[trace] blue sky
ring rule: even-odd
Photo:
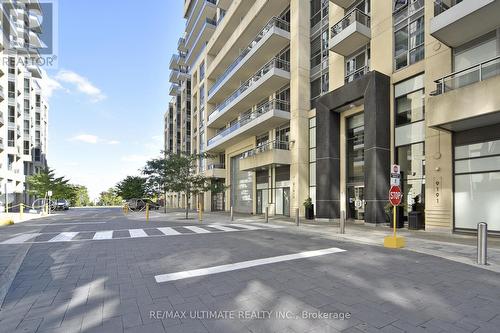
[[[87,186],[92,197],[112,186],[127,175],[137,174],[148,158],[158,155],[163,144],[163,115],[169,102],[168,89],[169,62],[172,53],[176,51],[177,41],[183,31],[184,23],[182,12],[183,0],[151,0],[147,2],[124,0],[58,0],[58,69],[47,68],[49,79],[47,84],[51,89],[49,119],[49,145],[48,162],[58,175],[65,175],[73,183]]]

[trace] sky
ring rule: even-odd
[[[127,175],[137,175],[148,159],[159,155],[163,145],[163,115],[171,98],[168,94],[169,63],[172,54],[176,52],[177,44],[185,23],[182,17],[183,0],[151,0],[146,2],[126,0],[58,0],[58,61],[57,68],[45,68],[48,76],[45,85],[49,94],[49,128],[48,163],[58,176],[66,176],[72,183],[87,186],[91,198],[97,198],[99,193],[112,187]]]

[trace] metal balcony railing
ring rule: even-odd
[[[222,130],[218,132],[216,136],[208,140],[208,145],[210,145],[234,132],[243,126],[272,110],[279,110],[289,112],[290,110],[289,101],[274,99],[261,105],[255,110],[241,117],[237,122],[233,124],[229,127]]]
[[[254,156],[268,151],[275,150],[290,150],[290,143],[287,141],[273,140],[275,141],[268,141],[264,143],[258,145],[257,147],[242,153],[241,158],[246,158]]]
[[[444,12],[454,6],[462,2],[464,0],[435,0],[434,3],[434,16],[436,16]]]
[[[500,55],[494,58],[460,71],[454,72],[434,82],[437,84],[437,90],[431,94],[433,95],[438,95],[478,82],[500,75]]]
[[[345,83],[348,83],[353,81],[363,76],[368,73],[369,69],[369,67],[368,66],[364,66],[354,71],[347,73],[346,77],[345,78]]]
[[[220,114],[221,114],[226,107],[248,89],[253,86],[266,74],[273,69],[281,69],[290,72],[290,66],[289,62],[282,60],[278,58],[274,58],[266,64],[260,69],[250,78],[246,81],[234,92],[227,98],[222,102],[216,106],[213,112],[208,116],[208,122],[214,119]]]
[[[369,15],[360,10],[356,8],[351,11],[342,19],[331,28],[331,36],[332,38],[337,35],[353,23],[358,22],[370,28],[370,22],[371,20]]]
[[[249,44],[242,52],[215,81],[213,85],[209,90],[208,95],[211,96],[220,85],[222,82],[232,71],[246,56],[258,43],[267,33],[270,30],[274,27],[277,27],[281,29],[290,32],[290,27],[289,23],[284,20],[280,19],[274,16]]]

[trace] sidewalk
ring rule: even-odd
[[[398,235],[406,237],[406,245],[405,250],[431,255],[500,273],[500,238],[488,237],[488,265],[482,266],[476,264],[476,244],[477,240],[475,235],[469,235],[421,231],[413,231],[405,229],[398,229]],[[301,219],[301,225],[296,229],[318,234],[329,239],[373,245],[382,247],[384,237],[392,234],[392,229],[386,226],[371,226],[355,224],[346,224],[346,234],[340,234],[338,223],[311,222]],[[223,212],[219,213],[205,212],[203,216],[203,223],[231,223],[229,213]],[[250,222],[264,222],[263,216],[240,214],[235,214],[233,223]],[[294,227],[295,223],[292,218],[276,217],[269,217],[270,223]],[[185,222],[185,211],[177,209],[169,209],[167,216],[172,217],[180,222]],[[164,218],[165,216],[162,209],[150,213],[151,220]],[[188,219],[198,221],[197,211],[190,211]]]
[[[24,211],[23,216],[21,220],[20,215],[19,213],[0,213],[0,221],[7,220],[11,219],[10,220],[14,221],[15,224],[24,222],[43,217],[43,215],[38,213],[37,214],[25,212]]]

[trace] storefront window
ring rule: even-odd
[[[360,183],[364,183],[364,114],[362,113],[351,117],[346,120],[347,128],[347,184]]]
[[[309,196],[312,200],[314,205],[316,198],[316,117],[314,117],[309,119],[309,187]]]

